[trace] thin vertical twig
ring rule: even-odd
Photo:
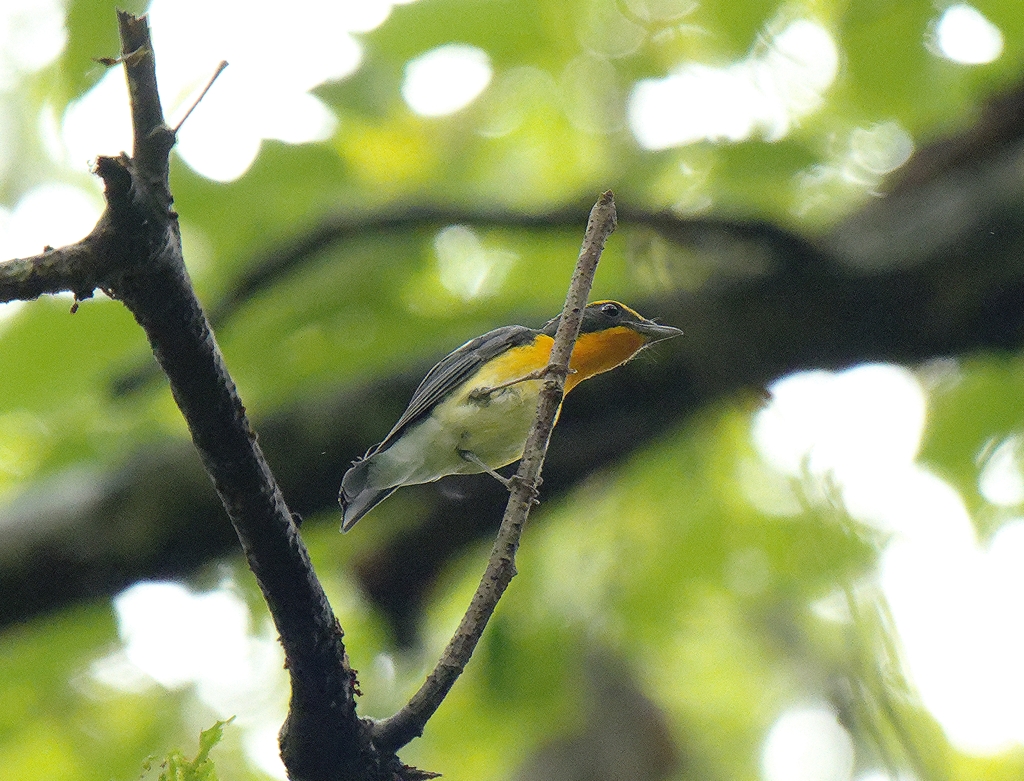
[[[607,239],[616,227],[616,212],[613,194],[609,190],[601,195],[591,212],[581,249],[559,322],[540,394],[536,418],[527,439],[523,457],[512,483],[509,501],[485,571],[463,619],[433,671],[406,706],[394,715],[374,724],[373,741],[380,752],[394,752],[421,734],[427,722],[440,705],[467,664],[498,602],[516,573],[515,558],[525,523],[538,494],[539,479],[558,408],[562,401],[569,364],[597,267]]]

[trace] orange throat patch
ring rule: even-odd
[[[565,393],[584,380],[596,375],[613,369],[629,360],[646,344],[646,339],[640,334],[629,328],[620,326],[596,332],[579,334],[570,363],[570,368],[576,372],[566,377]]]

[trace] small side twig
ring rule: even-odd
[[[229,66],[227,60],[222,60],[218,65],[215,71],[204,87],[179,122],[174,126],[173,131],[176,135],[183,125],[206,95],[222,72]]]
[[[608,237],[617,225],[613,194],[607,190],[598,200],[591,212],[581,250],[557,329],[538,405],[537,415],[527,440],[520,466],[512,481],[510,498],[483,577],[459,626],[433,671],[406,706],[392,716],[374,724],[372,735],[375,746],[382,752],[394,752],[422,734],[424,727],[466,666],[500,598],[516,573],[515,559],[524,525],[537,496],[540,475],[557,411],[564,395],[564,382],[598,263]]]
[[[56,249],[48,248],[42,253],[32,257],[16,259],[0,263],[0,304],[17,300],[28,301],[45,294],[53,294],[69,291],[75,292],[76,300],[87,299],[100,284],[100,255],[95,238],[91,235],[82,241]]]

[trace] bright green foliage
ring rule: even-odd
[[[57,620],[43,621],[5,631],[0,649],[0,699],[5,703],[0,719],[0,761],[12,779],[74,779],[78,781],[107,781],[111,778],[136,778],[141,758],[165,749],[170,740],[180,740],[177,710],[180,698],[166,692],[158,699],[115,693],[92,680],[91,665],[113,649],[117,632],[106,604],[64,611]]]
[[[210,751],[222,740],[224,728],[232,719],[216,722],[213,726],[201,732],[199,751],[194,759],[190,760],[179,750],[171,752],[160,764],[159,781],[218,781],[213,761],[209,757]],[[151,768],[151,762],[144,767],[143,779]]]

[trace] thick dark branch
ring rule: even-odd
[[[174,133],[165,123],[156,80],[155,61],[146,17],[138,18],[129,13],[118,10],[118,18],[122,47],[122,56],[129,90],[133,131],[133,159],[139,171],[155,186],[164,183],[169,198],[168,174],[169,168],[169,152],[174,143]]]
[[[42,295],[71,291],[80,299],[88,298],[99,285],[96,240],[91,236],[80,242],[57,249],[49,248],[40,255],[0,263],[0,304],[16,300],[32,300]]]
[[[168,178],[168,159],[175,133],[164,124],[156,82],[155,61],[147,21],[119,11],[118,16],[134,126],[134,156],[99,157],[95,170],[105,183],[106,211],[89,237],[76,245],[0,266],[0,289],[11,299],[70,289],[83,298],[97,286],[125,304],[145,331],[191,433],[195,445],[223,503],[279,631],[293,685],[290,712],[281,735],[282,756],[291,778],[313,781],[376,778],[376,765],[366,752],[366,728],[355,716],[354,675],[347,664],[341,629],[315,575],[294,521],[262,452],[187,273]]]
[[[607,238],[615,228],[616,218],[613,196],[610,191],[602,195],[592,210],[580,254],[561,315],[539,400],[536,417],[525,445],[524,454],[514,478],[504,516],[483,577],[457,630],[432,673],[406,706],[393,716],[374,725],[373,741],[382,752],[396,751],[421,734],[426,723],[443,701],[468,662],[498,602],[516,573],[515,558],[524,525],[537,496],[541,471],[557,412],[563,398],[565,379],[596,269]]]
[[[290,712],[281,736],[282,756],[292,779],[332,779],[359,776],[361,724],[355,716],[353,672],[348,668],[340,627],[317,580],[289,510],[259,446],[205,316],[195,296],[183,262],[176,216],[171,209],[167,159],[174,133],[165,126],[156,88],[155,63],[146,20],[118,13],[134,123],[136,159],[100,160],[99,171],[107,185],[111,223],[123,234],[111,245],[123,253],[110,291],[128,307],[145,330],[207,470],[226,509],[270,609],[284,647],[292,685]],[[124,188],[124,174],[130,176],[130,187]]]
[[[289,510],[265,460],[207,322],[193,294],[176,246],[168,246],[165,254],[150,259],[153,266],[145,276],[127,276],[112,292],[128,306],[145,330],[207,470],[226,509],[268,605],[284,647],[292,683],[292,703],[286,728],[282,735],[282,754],[293,778],[326,779],[357,761],[359,723],[355,716],[352,677],[345,658],[341,631],[313,571]]]

